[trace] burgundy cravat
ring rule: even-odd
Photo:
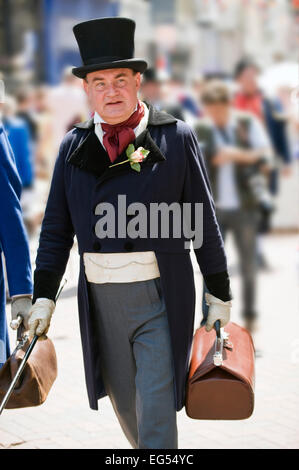
[[[144,115],[144,109],[142,104],[138,100],[138,105],[136,110],[127,120],[117,124],[113,125],[106,123],[101,123],[102,129],[105,133],[103,137],[103,143],[108,153],[109,157],[112,163],[116,159],[135,138],[134,128],[136,128]]]

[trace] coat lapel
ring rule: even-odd
[[[106,151],[99,141],[94,131],[94,124],[93,119],[74,125],[79,129],[87,130],[87,134],[76,149],[69,157],[67,162],[79,168],[92,173],[98,177],[103,181],[118,174],[129,171],[133,171],[130,166],[129,162],[109,168],[112,164]],[[150,151],[146,159],[141,164],[141,173],[143,167],[162,162],[167,159],[155,142],[152,137],[149,130],[150,126],[172,124],[177,121],[174,117],[164,112],[160,112],[152,106],[149,106],[149,112],[148,127],[132,142],[136,150],[140,146]],[[114,164],[127,160],[126,151],[123,151],[116,159],[113,163]]]
[[[87,171],[96,175],[96,176],[100,176],[105,170],[111,162],[107,153],[104,148],[99,141],[98,138],[93,130],[94,127],[93,124],[89,131],[82,141],[72,154],[68,158],[67,162],[83,170]]]

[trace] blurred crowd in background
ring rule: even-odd
[[[299,48],[299,1],[293,0],[148,0],[107,1],[103,0],[62,2],[6,0],[0,2],[1,21],[0,26],[0,72],[6,91],[2,111],[2,120],[12,147],[23,186],[22,206],[29,237],[37,237],[43,216],[53,169],[59,146],[65,134],[74,124],[91,116],[80,79],[72,75],[71,68],[79,64],[80,60],[72,33],[72,26],[78,22],[88,18],[114,15],[132,17],[137,23],[135,56],[148,59],[150,68],[144,73],[140,93],[141,99],[185,121],[194,129],[204,155],[216,204],[219,223],[224,237],[229,230],[234,236],[239,257],[243,282],[243,312],[250,329],[256,316],[254,303],[256,270],[270,268],[263,254],[263,238],[271,231],[282,181],[289,178],[291,195],[284,197],[285,210],[290,216],[273,224],[276,229],[298,230],[298,190],[298,186],[294,182],[298,176],[299,148]]]

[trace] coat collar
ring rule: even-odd
[[[129,162],[109,168],[111,164],[108,154],[99,141],[94,131],[94,125],[93,118],[81,123],[74,126],[79,129],[87,130],[87,134],[83,138],[76,149],[71,154],[68,158],[67,162],[79,168],[92,173],[102,181],[115,175],[128,171],[133,171],[130,166]],[[141,163],[141,173],[143,167],[164,161],[166,158],[151,136],[148,127],[132,142],[135,148],[141,146],[150,151],[145,161]],[[158,126],[175,123],[177,119],[167,113],[159,111],[150,105],[149,110],[148,126]],[[127,159],[125,151],[116,158],[113,164],[118,163]]]

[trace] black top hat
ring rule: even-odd
[[[74,26],[73,31],[78,44],[83,64],[83,66],[72,69],[73,74],[80,78],[84,78],[87,73],[98,70],[114,68],[131,68],[139,72],[143,73],[147,67],[147,62],[141,59],[133,58],[134,54],[134,42],[135,22],[131,19],[120,17],[108,17],[106,18],[94,19],[80,23]]]

